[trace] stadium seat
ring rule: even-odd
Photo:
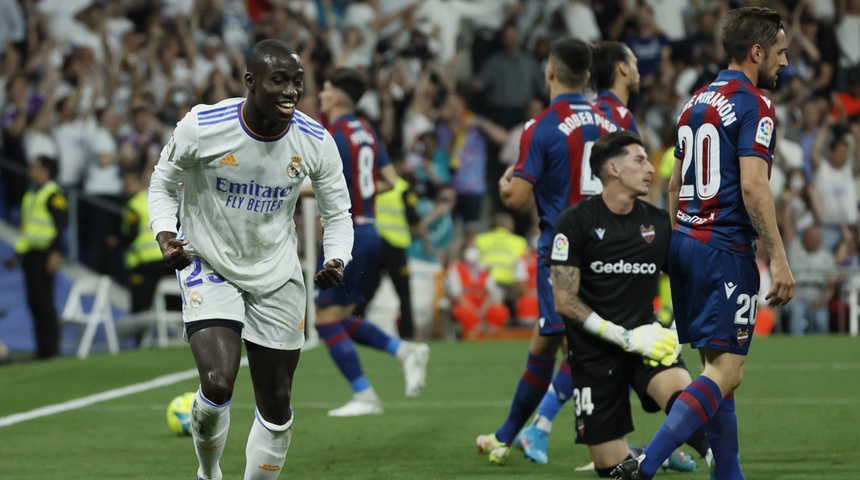
[[[173,326],[177,327],[178,335],[181,339],[182,326],[183,322],[182,317],[182,312],[179,310],[170,310],[167,306],[167,297],[175,296],[177,297],[181,296],[181,292],[180,287],[176,278],[171,276],[166,276],[157,283],[153,298],[153,304],[151,310],[137,315],[154,323],[155,337],[158,347],[163,348],[167,347],[171,342],[170,333],[170,327]],[[142,337],[141,347],[150,347],[153,335],[147,334]]]
[[[65,323],[73,323],[84,325],[84,330],[82,334],[77,353],[78,358],[85,358],[89,355],[97,329],[100,324],[104,326],[109,351],[113,354],[119,353],[119,346],[109,296],[111,281],[109,276],[85,276],[75,280],[70,291],[61,315],[61,320]],[[84,311],[83,297],[93,295],[93,302],[89,312]]]

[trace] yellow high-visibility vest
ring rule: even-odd
[[[163,257],[160,247],[155,239],[152,231],[149,226],[148,199],[148,193],[145,189],[128,199],[123,216],[123,231],[128,231],[133,223],[137,225],[138,234],[127,250],[125,257],[126,268],[132,269],[142,264],[161,261]]]
[[[49,208],[48,201],[52,195],[57,194],[52,201],[52,206],[56,209],[66,210],[67,205],[62,188],[53,181],[48,181],[36,191],[31,190],[27,191],[22,200],[21,213],[21,236],[16,240],[15,251],[20,254],[26,253],[33,250],[43,250],[48,248],[54,240],[58,232]]]
[[[375,201],[376,227],[381,237],[391,245],[398,248],[407,248],[411,243],[411,235],[406,215],[406,205],[403,198],[405,192],[410,188],[410,184],[405,180],[399,177],[393,189],[384,193],[377,195]]]
[[[475,241],[476,245],[480,251],[482,263],[490,268],[491,274],[496,283],[503,286],[510,286],[515,284],[515,269],[517,262],[525,256],[529,250],[528,242],[521,236],[515,234],[503,228],[496,228],[490,231],[477,235]]]

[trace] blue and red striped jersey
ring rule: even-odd
[[[352,206],[351,210],[354,221],[358,224],[371,220],[375,218],[375,207],[376,183],[380,169],[391,163],[389,156],[380,142],[377,136],[366,122],[358,119],[354,114],[347,114],[338,118],[327,127],[335,141],[343,163],[343,171],[350,195]]]
[[[513,174],[534,184],[534,195],[540,219],[541,235],[538,242],[538,256],[544,260],[549,252],[556,220],[563,210],[590,195],[599,194],[602,190],[602,183],[591,171],[589,160],[592,145],[601,135],[618,130],[618,126],[613,123],[578,93],[567,93],[555,97],[548,108],[535,118],[525,124],[521,140],[519,157]]]
[[[602,113],[620,127],[633,132],[639,135],[633,114],[627,107],[615,94],[608,90],[603,90],[599,92],[596,105]]]
[[[773,103],[739,70],[722,70],[714,82],[696,92],[684,106],[678,122],[678,142],[675,149],[675,156],[682,160],[681,171],[682,183],[679,198],[679,210],[676,214],[676,229],[716,248],[726,251],[747,251],[753,255],[753,244],[757,234],[748,216],[742,196],[739,158],[757,156],[767,163],[770,172],[775,145],[774,122],[775,115]]]

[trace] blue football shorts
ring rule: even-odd
[[[668,266],[678,335],[680,343],[690,343],[693,348],[711,348],[743,355],[748,353],[753,336],[760,278],[754,255],[732,253],[717,249],[678,231],[673,231]]]
[[[554,297],[551,282],[551,267],[540,261],[537,268],[537,293],[539,305],[539,333],[543,336],[549,336],[565,332],[565,324],[563,318],[555,310]]]
[[[352,252],[352,261],[345,267],[343,280],[337,286],[326,290],[322,290],[315,286],[316,294],[315,304],[322,307],[334,305],[346,306],[352,304],[363,305],[366,301],[366,286],[370,278],[376,275],[379,265],[379,259],[381,247],[381,240],[374,225],[355,226],[354,233],[354,244]],[[320,252],[317,271],[322,269],[324,258]]]

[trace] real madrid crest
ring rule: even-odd
[[[648,227],[640,226],[640,231],[643,238],[646,242],[650,244],[654,240],[655,236],[655,229],[652,224]]]
[[[203,302],[203,298],[199,291],[194,290],[189,293],[189,303],[192,308],[200,307]]]
[[[287,173],[290,178],[295,178],[301,176],[303,172],[302,158],[298,156],[292,156],[290,162],[287,167]]]

